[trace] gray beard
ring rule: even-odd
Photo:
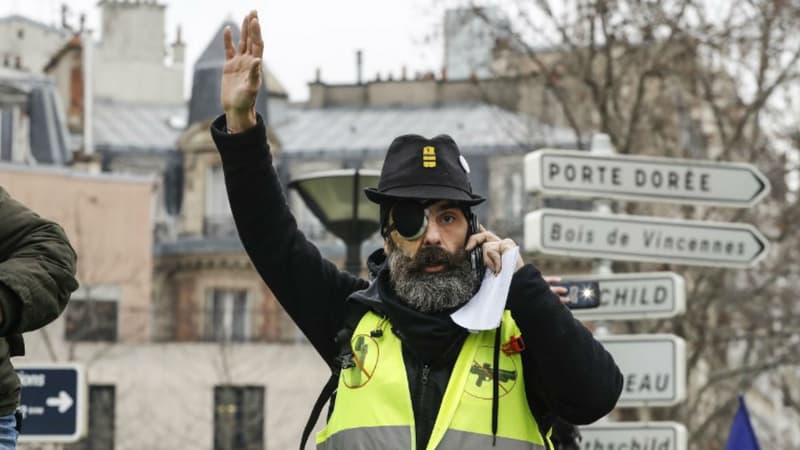
[[[454,255],[438,247],[422,247],[413,258],[404,255],[397,248],[387,256],[391,284],[401,301],[421,312],[438,312],[457,307],[466,303],[472,296],[476,278],[468,254],[463,250]],[[438,261],[446,264],[445,270],[437,273],[428,273],[423,270],[425,265],[435,265]]]

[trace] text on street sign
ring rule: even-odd
[[[684,400],[686,393],[686,364],[685,341],[679,337],[668,334],[642,334],[640,335],[625,335],[605,336],[598,338],[614,358],[624,377],[622,393],[616,406],[671,406]]]
[[[85,394],[85,384],[82,366],[74,364],[18,364],[15,369],[20,380],[21,388],[19,411],[23,417],[22,433],[20,437],[20,442],[75,442],[80,439],[85,431],[85,421],[86,410],[84,398]]]
[[[676,422],[656,421],[652,422],[609,422],[580,427],[581,438],[580,450],[686,450],[688,446],[688,435],[685,426]]]
[[[610,198],[681,203],[709,204],[718,206],[745,207],[753,205],[769,193],[770,187],[768,179],[755,167],[749,164],[739,163],[624,155],[604,156],[576,150],[539,150],[525,156],[525,179],[527,191],[575,197]]]
[[[553,209],[541,209],[525,215],[525,251],[570,256],[711,266],[730,267],[747,267],[755,265],[768,252],[768,241],[759,231],[749,224],[681,220],[641,216],[602,214]]]
[[[581,275],[561,275],[562,280],[598,280],[600,290],[600,304],[597,308],[589,309],[577,309],[572,311],[577,318],[588,320],[609,320],[614,319],[631,320],[673,317],[685,311],[685,283],[683,277],[673,272],[646,272],[642,273],[623,273],[604,275],[589,274]]]

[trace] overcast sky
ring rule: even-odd
[[[426,37],[436,33],[441,27],[444,4],[458,1],[422,0],[158,0],[166,6],[166,31],[169,43],[174,40],[178,23],[182,26],[184,40],[187,44],[186,95],[189,91],[190,71],[194,62],[225,18],[232,18],[238,23],[251,8],[258,10],[265,42],[265,61],[287,89],[292,100],[303,100],[308,97],[306,83],[312,80],[317,67],[321,68],[322,80],[326,82],[355,82],[355,50],[362,49],[364,53],[364,75],[371,80],[378,71],[384,79],[390,71],[398,78],[402,66],[407,65],[409,76],[416,71],[438,70],[442,60],[442,42],[437,39],[426,41]],[[99,31],[99,11],[96,0],[0,0],[0,16],[18,14],[53,25],[60,23],[60,5],[65,2],[72,12],[70,22],[77,25],[79,13],[86,13],[89,27]]]

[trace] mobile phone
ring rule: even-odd
[[[562,280],[554,284],[567,289],[566,296],[570,299],[566,306],[570,309],[582,309],[595,308],[600,305],[601,296],[601,292],[599,288],[599,282],[595,280]]]
[[[473,270],[474,270],[477,282],[473,294],[477,292],[479,289],[485,274],[485,265],[482,253],[482,247],[478,244],[470,253],[470,258]],[[471,211],[469,221],[469,235],[477,233],[480,229],[476,214]]]

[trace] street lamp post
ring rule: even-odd
[[[291,180],[288,186],[296,190],[311,211],[329,231],[344,241],[346,248],[345,270],[357,276],[361,273],[360,247],[363,241],[379,229],[379,207],[367,199],[363,192],[363,188],[377,185],[380,173],[376,170],[362,169],[342,169],[311,173],[300,176]]]

